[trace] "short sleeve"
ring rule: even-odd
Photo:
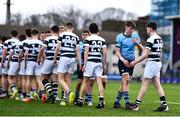
[[[80,43],[79,38],[80,37],[76,37],[77,42],[76,46],[79,46]]]
[[[104,41],[102,41],[102,47],[105,48],[106,48],[106,42]]]
[[[137,32],[135,32],[134,31],[133,36],[138,42],[139,44],[140,42],[140,38]]]
[[[121,39],[119,35],[116,37],[116,47],[119,48],[121,47],[121,42],[120,41]]]
[[[146,48],[150,50],[151,50],[153,45],[153,41],[152,38],[149,38],[146,43]]]
[[[3,48],[7,49],[8,47],[8,42],[6,41],[5,40]]]
[[[89,39],[85,39],[84,42],[83,42],[85,47],[88,46],[88,48],[90,44],[89,43],[91,42],[87,40]]]
[[[43,46],[46,47],[48,46],[48,39],[45,39],[43,42]]]

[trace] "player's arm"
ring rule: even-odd
[[[118,58],[119,59],[123,62],[126,67],[130,67],[129,64],[129,62],[125,59],[122,57],[120,50],[120,48],[116,47],[116,51],[115,49],[116,55]]]
[[[122,40],[121,36],[117,36],[116,39],[116,47],[115,52],[118,59],[119,60],[121,60],[126,67],[130,67],[129,62],[125,59],[122,57],[120,49],[122,45],[121,44],[121,40]]]
[[[144,48],[141,43],[136,43],[137,47],[138,47],[139,51],[143,51],[143,47]]]
[[[22,51],[20,48],[18,51],[19,52],[18,55],[18,66],[20,70],[20,67],[22,59],[23,56]]]
[[[6,58],[7,50],[7,48],[3,48],[3,52],[2,56],[1,63],[2,68],[4,68],[4,62]]]
[[[42,45],[39,52],[37,60],[38,64],[39,63],[42,61],[40,60],[44,61],[42,59],[44,55],[44,51],[46,47],[43,45]]]
[[[135,38],[132,39],[132,40],[137,46],[139,50],[139,51],[143,51],[143,47],[140,41],[139,43],[138,40]]]
[[[84,59],[84,65],[82,71],[84,71],[87,63],[87,61],[89,50],[89,46],[85,46]]]
[[[8,57],[7,64],[7,68],[9,68],[10,62],[13,55],[13,50],[11,48],[10,53]]]
[[[121,48],[116,47],[115,51],[117,58],[121,60],[123,62],[125,59],[121,56],[120,49]]]
[[[25,69],[26,69],[28,57],[28,49],[25,49],[24,57],[25,61],[24,59],[25,63]]]
[[[143,54],[134,61],[130,63],[131,65],[132,66],[133,66],[142,61],[146,58],[147,58],[150,52],[150,50],[146,48],[143,50]]]
[[[103,70],[106,74],[106,55],[107,51],[106,47],[103,47],[102,51],[103,55],[102,54],[103,62]]]
[[[59,51],[61,47],[61,43],[59,41],[56,46],[55,52],[54,55],[53,63],[55,66],[57,58]]]
[[[46,38],[42,44],[41,42],[40,52],[39,50],[38,58],[38,62],[42,62],[43,63],[45,59],[45,49],[47,48],[48,42],[49,42],[47,38]]]
[[[80,70],[82,68],[81,64],[81,60],[80,47],[78,46],[77,45],[76,50],[77,57],[79,68]]]

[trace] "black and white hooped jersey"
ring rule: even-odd
[[[10,52],[11,48],[12,50],[12,45],[17,42],[18,42],[20,41],[16,38],[11,38],[13,39],[9,39],[4,42],[4,47],[3,48],[7,49],[6,57],[6,61],[8,59]]]
[[[163,41],[161,37],[156,34],[157,35],[154,35],[149,38],[148,38],[146,46],[146,48],[150,50],[150,52],[148,56],[148,60],[151,61],[160,61],[161,59],[162,50],[163,46]]]
[[[36,62],[37,60],[38,55],[41,47],[43,45],[42,41],[41,41],[37,39],[31,39],[33,40],[29,40],[28,39],[27,44],[25,48],[25,50],[28,50],[28,61],[32,61]]]
[[[12,47],[10,51],[14,52],[13,53],[11,61],[14,62],[18,62],[19,50],[22,43],[19,41],[15,42],[17,43],[12,44]]]
[[[29,38],[26,39],[21,42],[20,49],[24,54],[25,51],[25,47],[27,47],[29,42],[31,39],[27,39]]]
[[[105,48],[106,48],[106,46],[105,39],[104,39],[101,37],[97,35],[93,35],[93,33],[91,36],[87,37],[84,41],[84,46],[87,47],[88,45],[89,49],[88,57],[87,61],[96,62],[102,62],[102,49]]]
[[[54,55],[57,43],[58,39],[58,36],[50,36],[48,37],[44,40],[43,45],[44,46],[46,47],[45,54],[46,55],[46,59],[51,60],[55,59],[54,58]],[[59,51],[57,58],[58,61],[59,59],[60,53]]]
[[[63,57],[65,57],[74,58],[76,54],[76,47],[79,47],[79,37],[73,33],[71,32],[64,32],[60,34],[59,37],[58,41],[61,45],[61,51],[60,49],[61,53],[60,56]]]
[[[3,51],[3,49],[4,45],[0,43],[0,60],[1,62]]]

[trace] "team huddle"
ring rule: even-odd
[[[18,30],[11,30],[11,38],[0,44],[1,64],[1,70],[2,77],[0,80],[0,98],[4,98],[10,96],[11,99],[20,100],[25,102],[29,102],[32,100],[53,103],[60,101],[60,106],[65,106],[68,104],[72,105],[73,104],[82,107],[83,105],[92,106],[92,92],[94,81],[96,80],[98,86],[99,96],[99,102],[96,108],[100,109],[105,107],[105,101],[104,97],[107,80],[106,69],[106,43],[104,38],[99,35],[99,29],[96,23],[91,23],[89,26],[89,30],[84,30],[82,33],[82,40],[74,33],[73,34],[74,27],[72,23],[68,23],[64,26],[52,26],[48,35],[42,39],[38,30],[34,28],[32,29],[27,29],[25,35],[18,35]],[[129,109],[135,111],[139,110],[142,99],[148,87],[150,80],[153,79],[156,88],[159,94],[161,103],[160,107],[157,108],[156,111],[168,111],[169,109],[167,105],[163,89],[162,88],[160,82],[161,56],[163,43],[162,39],[157,35],[156,30],[157,26],[155,22],[150,22],[146,25],[147,33],[150,37],[147,41],[146,47],[142,46],[137,32],[134,30],[136,26],[134,22],[128,20],[125,24],[125,31],[117,36],[116,41],[116,54],[118,58],[118,66],[120,74],[122,78],[121,84],[118,91],[118,94],[114,103],[113,108],[121,108],[120,100],[123,97],[125,101],[125,109]],[[133,73],[134,65],[145,59],[147,57],[147,62],[144,73],[144,77],[142,81],[142,85],[138,96],[135,103],[129,103],[128,82]],[[77,83],[74,94],[71,88],[72,77],[75,67],[77,67]],[[144,52],[137,60],[134,55],[134,47],[137,46],[139,50]],[[60,83],[61,95],[58,92]]]

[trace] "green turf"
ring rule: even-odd
[[[43,104],[40,102],[35,102],[25,103],[12,100],[8,99],[0,99],[0,116],[9,116],[14,115],[19,116],[23,115],[30,116],[36,116],[34,115],[41,116],[61,116],[59,115],[68,116],[120,116],[180,116],[180,85],[178,84],[163,84],[163,85],[167,99],[170,102],[175,102],[179,104],[173,104],[169,103],[170,112],[153,112],[152,110],[159,106],[159,102],[155,102],[160,100],[159,99],[159,98],[156,91],[154,89],[153,85],[151,84],[146,95],[143,100],[142,104],[139,111],[137,112],[133,112],[129,110],[119,109],[114,109],[112,108],[119,86],[119,81],[109,81],[106,88],[105,93],[106,107],[103,109],[99,110],[95,109],[95,105],[96,106],[98,102],[98,97],[97,88],[96,84],[94,87],[93,102],[93,107],[89,107],[83,106],[84,107],[71,106],[69,105],[65,107],[61,107],[60,108],[59,103],[53,104]],[[138,93],[140,87],[140,83],[136,83],[132,82],[130,84],[130,101],[133,103]],[[72,89],[74,89],[75,83],[75,81],[73,81]],[[124,100],[122,100],[122,104],[124,107]]]

